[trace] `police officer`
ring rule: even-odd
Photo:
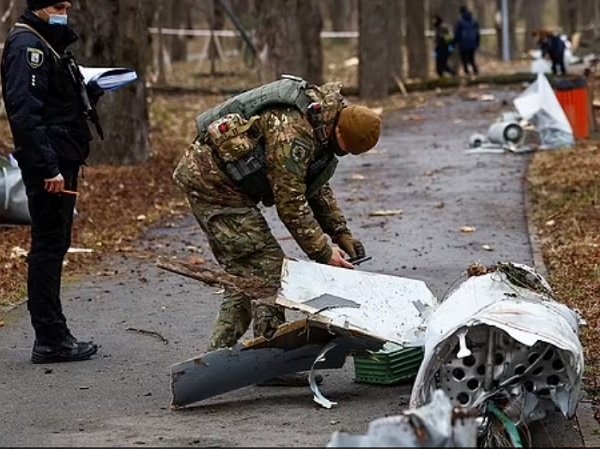
[[[28,256],[27,303],[36,337],[31,356],[32,363],[43,363],[84,360],[95,354],[99,348],[91,342],[78,341],[71,333],[62,310],[60,294],[63,261],[70,244],[79,170],[89,154],[91,136],[76,86],[61,58],[68,46],[77,41],[77,36],[68,25],[68,15],[73,1],[39,0],[27,0],[27,8],[17,22],[6,40],[1,66],[2,92],[15,146],[15,154],[25,183],[31,220],[31,247]]]
[[[207,236],[215,258],[226,271],[235,275],[261,277],[274,286],[278,286],[284,254],[257,205],[275,206],[280,218],[303,251],[314,261],[351,269],[353,265],[344,256],[365,256],[365,250],[362,244],[352,233],[328,183],[338,163],[338,157],[348,154],[362,154],[376,145],[381,131],[381,118],[370,109],[357,105],[346,106],[338,83],[328,83],[322,86],[311,85],[301,79],[288,77],[243,93],[197,117],[198,137],[181,159],[174,173],[174,182],[186,193],[194,215]],[[246,331],[252,321],[255,336],[271,337],[285,320],[283,308],[261,304],[252,305],[250,297],[242,293],[227,289],[209,346],[210,350],[233,346]],[[295,375],[274,379],[268,385],[291,385],[306,384],[306,375]]]

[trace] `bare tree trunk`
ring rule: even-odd
[[[501,13],[502,9],[502,0],[496,0],[496,7],[494,17],[494,25],[496,32],[496,42],[497,58],[502,61],[503,55],[503,45],[502,22],[502,17]]]
[[[431,17],[438,15],[448,24],[453,27],[457,19],[459,13],[459,9],[465,2],[461,0],[430,0],[429,5],[430,13]]]
[[[519,18],[521,17],[521,13],[523,0],[509,0],[509,12],[510,16],[509,23],[509,31],[511,48],[510,51],[512,60],[519,58],[520,47],[517,38],[517,34],[516,32]]]
[[[579,14],[578,24],[583,27],[593,26],[596,22],[595,21],[595,13],[596,5],[599,3],[598,0],[578,0],[577,10]]]
[[[559,19],[560,25],[562,29],[566,34],[570,36],[577,30],[578,24],[578,19],[577,8],[578,4],[577,0],[559,0]]]
[[[209,13],[209,17],[208,21],[211,29],[211,36],[208,51],[208,55],[211,65],[211,69],[210,73],[214,76],[217,72],[216,67],[216,60],[222,58],[222,55],[219,38],[214,35],[214,31],[223,29],[225,24],[225,13],[216,0],[210,0]]]
[[[380,99],[388,96],[390,83],[390,69],[391,65],[388,55],[389,44],[387,40],[388,18],[388,0],[359,0],[359,94],[361,98]]]
[[[74,28],[79,32],[81,39],[77,49],[80,64],[98,66],[122,66],[134,68],[139,76],[139,81],[123,89],[105,94],[98,104],[99,113],[107,139],[103,141],[95,140],[89,163],[123,165],[145,162],[149,155],[149,121],[146,97],[145,79],[146,69],[151,58],[150,36],[148,30],[154,14],[155,2],[151,0],[121,0],[109,2],[100,9],[96,0],[80,0],[74,3]]]
[[[388,24],[388,35],[387,40],[388,44],[388,56],[391,74],[390,79],[391,87],[397,84],[396,79],[403,79],[403,64],[404,53],[403,49],[404,43],[405,15],[406,0],[388,0],[389,7]]]
[[[408,76],[411,78],[417,78],[426,79],[428,75],[429,54],[428,49],[427,40],[425,36],[426,24],[426,0],[407,0],[406,7],[407,31],[406,36],[407,40],[408,60]]]
[[[352,5],[350,0],[331,0],[328,2],[329,10],[329,15],[331,19],[332,27],[332,31],[345,31],[350,29],[351,25],[351,21]]]
[[[474,8],[476,17],[481,28],[486,28],[490,22],[489,21],[489,8],[491,5],[489,0],[475,0],[475,4]]]
[[[523,41],[523,46],[524,50],[528,50],[537,46],[535,40],[532,36],[532,32],[543,28],[543,12],[545,9],[545,0],[527,0],[524,4],[523,14],[525,19],[525,33]]]
[[[168,19],[165,23],[171,28],[178,29],[189,27],[191,6],[189,0],[173,0],[164,4],[164,7],[169,10]],[[188,37],[184,36],[171,36],[169,40],[169,51],[172,61],[174,62],[187,60],[187,45]]]
[[[158,68],[157,85],[167,85],[167,67],[166,59],[169,58],[169,68],[170,66],[170,55],[167,54],[165,46],[165,37],[163,31],[164,15],[169,11],[165,11],[164,4],[160,4],[157,8],[155,21],[158,25],[158,34],[157,38],[158,42],[158,52],[157,62]]]
[[[594,0],[594,15],[593,13],[594,21],[594,26],[593,31],[595,38],[596,36],[597,38],[600,33],[600,2],[596,0]]]
[[[4,42],[10,30],[23,10],[21,2],[18,0],[0,0],[0,42]]]
[[[318,5],[320,0],[300,0],[298,3],[298,19],[302,49],[302,58],[305,62],[305,66],[303,72],[303,78],[314,84],[323,84],[323,55],[322,44],[320,34],[323,28],[323,23],[321,13]]]
[[[283,74],[290,74],[314,80],[322,80],[322,53],[320,45],[317,41],[322,25],[316,1],[310,0],[310,4],[301,5],[305,0],[262,0],[255,2],[256,34],[257,47],[262,63],[260,71],[262,83],[277,79]],[[306,10],[309,6],[318,12],[308,14],[308,17],[313,17],[316,22],[310,25],[306,23]],[[314,44],[319,48],[306,48]],[[318,18],[312,14],[319,14]]]

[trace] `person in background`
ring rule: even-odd
[[[454,41],[449,29],[440,16],[435,16],[434,20],[435,42],[435,50],[436,71],[439,77],[442,78],[446,72],[447,73],[454,77],[456,74],[455,70],[449,66],[448,62],[451,54],[454,50]]]
[[[565,41],[559,36],[548,30],[539,30],[532,33],[532,36],[537,39],[537,42],[542,52],[542,58],[549,58],[552,64],[552,73],[557,76],[559,69],[561,74],[562,75],[566,75],[565,53],[566,47]]]
[[[480,31],[478,23],[473,17],[471,12],[465,6],[461,6],[459,10],[460,17],[455,27],[454,34],[454,43],[458,48],[464,71],[466,75],[472,74],[476,76],[479,72],[475,57],[480,45]]]
[[[77,35],[68,25],[68,14],[74,0],[67,1],[45,0],[27,0],[27,8],[8,35],[4,48],[1,67],[2,93],[15,147],[14,156],[18,162],[25,186],[31,220],[31,246],[27,259],[28,267],[27,284],[28,300],[27,304],[35,334],[31,359],[33,363],[49,363],[86,360],[97,353],[98,346],[91,342],[79,341],[71,333],[61,305],[61,282],[63,262],[70,245],[79,169],[90,153],[90,142],[92,138],[77,87],[63,57],[68,47],[77,40]]]

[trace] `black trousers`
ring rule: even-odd
[[[475,57],[476,49],[461,49],[460,52],[461,61],[462,61],[465,74],[469,74],[470,72],[469,65],[472,69],[474,74],[477,75],[479,72],[478,67],[475,61]]]
[[[456,76],[456,72],[449,66],[448,62],[450,54],[446,52],[436,52],[436,71],[439,77],[443,77],[444,73],[448,73],[452,76]]]
[[[551,61],[552,63],[552,74],[557,75],[560,69],[561,76],[562,75],[566,75],[567,72],[566,69],[564,58],[564,52],[559,52],[555,54],[550,54]]]
[[[38,173],[22,170],[24,183],[25,183],[31,220],[31,247],[27,258],[28,268],[27,286],[28,294],[28,307],[38,343],[50,345],[58,343],[70,334],[66,319],[63,313],[60,294],[63,262],[71,243],[71,235],[76,196],[71,194],[51,194],[44,189],[44,177]],[[79,166],[60,170],[65,180],[65,189],[77,191]]]

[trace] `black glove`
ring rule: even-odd
[[[343,233],[332,237],[332,241],[337,244],[340,248],[350,256],[350,258],[360,258],[365,257],[366,254],[364,246],[359,240],[355,238],[349,233]]]

